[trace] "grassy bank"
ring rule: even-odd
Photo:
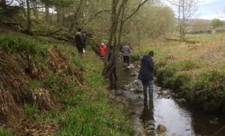
[[[213,35],[208,34],[204,35],[188,35],[188,39],[197,42],[194,44],[179,42],[170,41],[158,42],[158,41],[150,43],[146,46],[142,46],[142,50],[143,54],[147,54],[148,50],[153,50],[155,53],[154,60],[155,58],[155,75],[159,84],[164,87],[170,88],[178,93],[182,97],[186,98],[190,104],[201,110],[208,112],[220,112],[225,113],[225,61],[225,37],[220,34],[215,34]],[[134,57],[137,58],[138,51],[133,53]]]
[[[133,135],[132,123],[128,121],[126,115],[115,104],[113,97],[108,91],[101,75],[103,65],[101,61],[88,46],[86,55],[82,57],[78,55],[75,48],[67,43],[62,42],[39,37],[35,39],[25,36],[6,34],[0,35],[0,53],[2,54],[0,65],[1,72],[0,77],[3,82],[0,84],[0,103],[2,108],[0,111],[1,116],[0,121],[0,135],[37,135],[78,136],[89,136],[93,135],[104,136],[127,136]]]

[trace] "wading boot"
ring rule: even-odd
[[[143,94],[144,92],[144,99],[148,100],[147,99],[147,90],[145,88]]]
[[[153,100],[153,90],[149,90],[149,100]]]

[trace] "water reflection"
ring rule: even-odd
[[[150,121],[153,121],[154,120],[153,111],[154,107],[153,103],[153,99],[151,99],[148,101],[145,97],[143,103],[144,105],[143,110],[141,115],[140,118],[141,119],[143,123]]]
[[[165,125],[166,126],[168,131],[167,132],[168,135],[178,135],[187,136],[191,136],[193,135],[192,123],[191,115],[189,111],[184,108],[180,108],[180,107],[173,99],[169,99],[158,97],[154,99],[155,107],[155,112],[154,110],[156,125],[161,124]],[[157,95],[156,93],[155,95]]]
[[[153,100],[145,99],[143,98],[143,94],[137,93],[131,91],[125,90],[124,93],[124,97],[129,99],[129,104],[126,111],[131,111],[131,117],[134,121],[135,125],[135,129],[142,131],[143,126],[145,131],[146,129],[149,136],[148,130],[152,130],[160,124],[166,126],[167,130],[166,135],[169,136],[212,136],[216,134],[215,136],[225,136],[225,127],[224,129],[225,121],[225,115],[210,115],[200,112],[193,111],[192,109],[185,104],[180,104],[175,101],[172,97],[159,96],[157,92],[160,91],[167,91],[160,89],[156,89],[153,94]],[[129,75],[136,69],[130,69],[125,71],[122,67],[118,71],[118,88],[121,89],[123,85],[125,85],[133,81],[138,78]],[[214,119],[218,117],[218,124],[213,124],[209,122]],[[160,88],[155,86],[154,88]],[[147,134],[143,134],[143,136],[145,135]]]
[[[149,135],[153,136],[154,134],[155,129],[154,114],[154,108],[153,99],[146,100],[148,99],[146,98],[144,98],[143,103],[144,107],[143,105],[143,110],[140,116],[140,120],[144,129],[146,134]]]
[[[203,136],[225,136],[225,116],[223,115],[206,114],[200,113],[195,111],[195,112],[193,111],[194,114],[192,116],[192,125],[194,129],[195,133],[195,134]],[[213,123],[213,119],[214,121],[217,117],[218,121],[217,123]]]

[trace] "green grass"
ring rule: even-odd
[[[187,34],[186,37],[187,39],[192,40],[198,41],[201,42],[209,41],[218,40],[222,37],[224,36],[223,32],[222,34]]]
[[[104,84],[101,74],[103,66],[101,60],[96,57],[92,57],[95,55],[93,51],[87,49],[87,55],[83,57],[75,56],[70,57],[74,60],[75,65],[82,65],[84,71],[84,75],[85,83],[84,87],[78,87],[74,93],[68,99],[62,98],[64,102],[67,106],[67,112],[62,117],[62,124],[59,131],[55,134],[61,136],[81,136],[79,135],[87,136],[94,135],[103,136],[107,135],[112,136],[129,136],[134,134],[132,127],[132,124],[128,119],[123,113],[123,112],[111,105],[108,98],[109,93]],[[75,48],[70,51],[76,50]]]
[[[35,114],[38,108],[38,105],[34,104],[24,103],[24,110],[25,114],[27,114],[29,116],[33,116],[34,114],[34,112]]]
[[[161,86],[170,88],[180,94],[187,99],[189,103],[194,105],[204,111],[211,112],[221,112],[225,113],[225,84],[225,72],[224,74],[225,61],[224,57],[225,46],[222,34],[203,34],[201,35],[187,35],[187,38],[200,41],[202,43],[192,44],[185,43],[179,42],[159,42],[151,43],[151,45],[142,47],[142,53],[146,55],[149,50],[153,50],[155,53],[154,59],[155,65],[155,71],[154,71],[157,81]],[[137,58],[138,52],[134,51],[132,55]]]
[[[1,34],[0,37],[0,47],[5,50],[5,51],[9,53],[16,52],[21,52],[35,54],[38,50],[40,48],[37,48],[35,40],[34,40],[31,38],[23,36],[12,35],[8,34]]]
[[[79,56],[75,47],[68,44],[59,43],[57,47],[65,59],[62,63],[67,60],[66,64],[70,65],[72,71],[79,72],[72,75],[64,68],[62,70],[63,74],[60,74],[48,63],[51,62],[51,58],[49,54],[55,43],[47,42],[47,39],[41,38],[34,39],[24,36],[15,37],[15,35],[5,34],[0,36],[0,47],[9,53],[18,53],[22,54],[29,53],[32,57],[32,66],[34,66],[35,70],[41,70],[46,78],[42,79],[35,79],[29,83],[29,87],[26,93],[30,96],[26,96],[24,103],[23,110],[27,117],[35,122],[33,123],[59,126],[59,129],[48,135],[81,136],[93,136],[91,135],[102,136],[108,135],[115,136],[130,136],[134,135],[132,124],[124,112],[115,106],[109,96],[111,94],[106,88],[102,75],[103,63],[95,54],[88,45],[87,49],[87,54],[83,57]],[[36,104],[28,98],[32,95],[32,91],[40,88],[49,91],[49,95],[54,95],[52,102],[61,103],[64,108],[59,111],[57,106],[51,110],[46,110],[42,111],[40,103]],[[9,135],[12,134],[5,129],[0,129],[0,134]],[[78,79],[80,84],[74,79],[78,77],[78,73],[82,75],[83,79]]]
[[[13,135],[12,131],[4,128],[0,127],[0,135],[3,136],[13,136]]]
[[[96,57],[94,52],[88,47],[86,56],[81,57],[77,53],[75,47],[69,46],[67,50],[64,48],[65,55],[70,58],[74,65],[78,66],[83,71],[83,75],[85,80],[84,86],[75,86],[70,89],[70,95],[62,95],[61,100],[66,106],[66,112],[61,117],[60,122],[63,122],[60,127],[60,128],[55,135],[73,136],[75,135],[79,136],[81,135],[85,136],[94,135],[102,136],[109,135],[114,136],[133,135],[133,130],[130,122],[126,120],[129,118],[125,116],[122,111],[118,110],[114,106],[110,104],[108,97],[110,95],[103,82],[104,81],[101,74],[103,67],[101,60]],[[74,55],[67,55],[72,54]]]
[[[108,135],[106,136],[132,135],[131,130],[133,129],[128,129],[129,123],[130,122],[127,122],[125,117],[120,113],[122,112],[118,110],[113,107],[108,105],[107,103],[103,104],[102,101],[96,101],[91,103],[87,102],[84,102],[75,108],[76,109],[71,109],[67,112],[63,121],[64,122],[61,128],[56,135],[60,136],[62,135],[63,136],[67,135],[72,136],[80,135],[87,136],[94,135],[103,136]]]

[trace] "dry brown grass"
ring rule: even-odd
[[[216,42],[205,43],[201,43],[201,45],[193,45],[191,48],[195,47],[194,48],[196,49],[192,50],[192,54],[189,59],[197,59],[208,62],[208,68],[220,68],[224,66],[225,62],[225,41],[223,42],[224,43],[215,41]]]
[[[225,65],[225,36],[218,35],[218,36],[219,37],[214,40],[207,41],[203,41],[199,43],[192,44],[188,43],[172,42],[161,42],[158,41],[154,43],[151,43],[151,46],[142,48],[149,50],[153,50],[157,53],[155,57],[157,61],[157,59],[164,59],[167,61],[176,60],[180,59],[181,60],[190,60],[204,62],[205,64],[199,69],[205,69],[209,70],[214,69],[220,69],[224,67]]]

